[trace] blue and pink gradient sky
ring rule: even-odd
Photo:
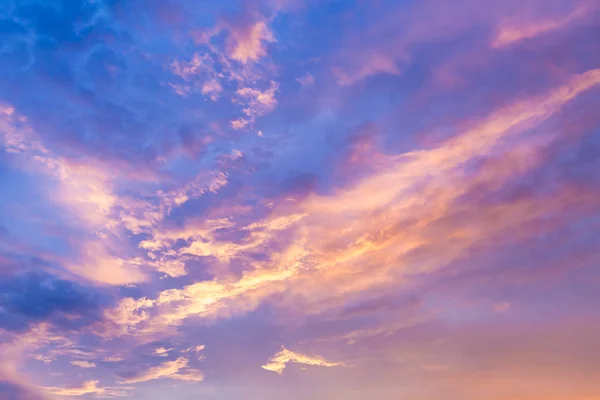
[[[600,400],[600,83],[600,0],[3,0],[0,9],[0,400],[122,399],[143,400],[398,400]]]

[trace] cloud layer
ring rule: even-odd
[[[227,2],[148,1],[144,2],[34,0],[27,2],[13,0],[0,7],[0,355],[0,399],[53,400],[74,398],[205,399],[457,399],[590,400],[600,396],[594,373],[600,366],[592,350],[600,347],[598,283],[600,194],[600,43],[599,4],[586,0],[509,0],[495,4],[473,0],[401,2],[252,0]]]

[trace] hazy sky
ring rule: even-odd
[[[600,145],[600,0],[1,0],[0,5],[0,400],[104,399],[165,400],[599,400],[600,395]]]

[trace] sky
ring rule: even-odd
[[[1,0],[0,5],[0,400],[88,400],[109,398],[139,400],[363,400],[600,400],[600,329],[600,0]]]

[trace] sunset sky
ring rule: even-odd
[[[0,0],[0,400],[86,400],[111,398],[141,400],[600,400],[600,27],[600,0]]]

